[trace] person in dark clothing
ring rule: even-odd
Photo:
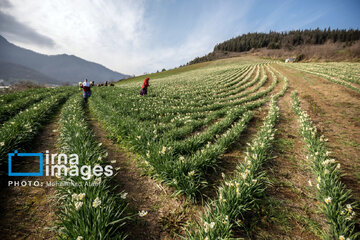
[[[147,89],[150,85],[149,82],[150,78],[146,78],[143,83],[142,88],[140,92],[141,97],[143,95],[147,95]]]

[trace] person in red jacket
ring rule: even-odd
[[[147,95],[147,89],[150,85],[149,82],[150,78],[146,78],[143,83],[142,88],[140,92],[141,97],[143,95]]]
[[[88,99],[91,95],[91,91],[90,87],[91,88],[90,84],[86,78],[85,81],[82,83],[81,88],[83,88],[83,97],[86,104],[88,101]]]

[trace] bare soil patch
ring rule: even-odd
[[[280,110],[280,117],[276,127],[278,130],[275,138],[276,140],[273,152],[274,158],[270,160],[267,169],[270,180],[272,184],[268,191],[269,196],[275,201],[269,204],[273,204],[273,209],[268,209],[269,213],[258,232],[257,239],[319,239],[318,230],[326,226],[325,221],[322,217],[317,214],[317,209],[316,202],[313,197],[314,191],[309,186],[307,181],[311,179],[314,182],[310,169],[308,169],[303,147],[302,138],[297,134],[298,126],[296,117],[291,108],[291,93],[294,89],[290,81],[289,88],[283,97],[279,99],[278,103]],[[282,77],[277,74],[279,81],[282,81]]]
[[[340,163],[343,171],[346,175],[343,177],[343,181],[348,188],[352,190],[355,200],[360,201],[360,133],[360,94],[343,86],[332,83],[325,79],[293,69],[280,66],[275,67],[286,76],[287,76],[293,89],[298,91],[302,107],[309,115],[321,134],[328,138],[328,147],[331,152],[333,157]]]
[[[183,226],[191,214],[191,209],[188,202],[183,197],[171,197],[172,190],[158,182],[148,176],[143,174],[141,170],[137,165],[137,157],[120,146],[114,143],[107,138],[107,134],[100,124],[95,119],[91,117],[89,122],[93,130],[98,141],[102,142],[108,153],[108,160],[117,162],[112,165],[120,168],[116,176],[116,180],[119,185],[118,190],[128,192],[127,200],[129,200],[130,210],[135,212],[143,210],[149,211],[146,216],[128,224],[125,231],[129,234],[129,239],[137,239],[141,240],[152,239],[178,239],[177,234],[182,233]]]
[[[46,182],[50,181],[55,179],[44,176],[42,177],[8,177],[5,181],[35,181],[44,182],[43,186],[18,186],[14,186],[3,188],[0,197],[1,204],[0,215],[0,239],[24,239],[28,240],[51,239],[55,239],[55,232],[49,230],[53,225],[56,218],[55,214],[56,208],[56,203],[54,199],[55,193],[55,188],[50,186],[46,186]],[[39,153],[48,150],[52,153],[56,153],[56,141],[58,134],[56,131],[58,124],[58,116],[51,123],[45,126],[38,137],[34,140],[32,149],[27,152]],[[39,159],[27,158],[17,168],[23,172],[39,172]]]

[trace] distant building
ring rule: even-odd
[[[0,79],[0,91],[2,91],[2,90],[10,88],[10,86],[5,85],[5,81],[2,79]]]
[[[287,58],[285,61],[285,63],[294,62],[295,62],[295,58]]]
[[[6,82],[2,79],[0,79],[0,91],[3,91],[10,88],[10,86],[6,86],[5,83]]]

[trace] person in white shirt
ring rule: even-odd
[[[91,87],[89,82],[86,78],[84,82],[83,82],[81,87],[83,88],[83,97],[86,104],[88,101],[88,99],[91,95]]]

